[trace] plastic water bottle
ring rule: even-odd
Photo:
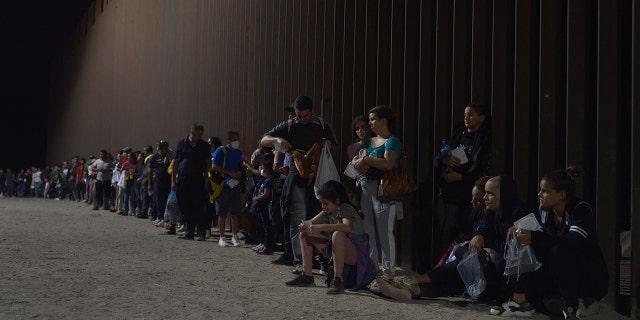
[[[447,143],[446,140],[442,140],[440,151],[440,157],[450,157],[451,155],[451,151],[450,147]]]

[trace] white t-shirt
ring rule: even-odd
[[[96,178],[96,180],[101,181],[110,181],[111,176],[110,175],[110,174],[105,170],[109,168],[109,163],[104,161],[101,159],[97,159],[94,163],[95,166],[98,170]],[[104,170],[104,172],[102,171],[100,170]]]

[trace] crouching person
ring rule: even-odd
[[[350,204],[345,188],[338,181],[327,181],[318,192],[319,198],[322,205],[322,211],[310,220],[301,222],[299,226],[303,272],[292,280],[285,283],[289,286],[314,286],[314,280],[312,273],[313,247],[319,249],[327,257],[331,257],[334,270],[333,280],[329,285],[327,294],[338,294],[343,293],[345,288],[355,290],[362,288],[371,282],[376,277],[376,268],[373,262],[369,257],[369,245],[368,237],[364,230],[363,220],[358,214],[355,208]],[[345,273],[345,267],[353,272]]]

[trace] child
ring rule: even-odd
[[[258,216],[262,239],[262,246],[258,246],[254,247],[258,254],[269,255],[273,254],[275,243],[273,236],[272,223],[269,212],[271,200],[271,192],[272,186],[275,176],[273,169],[273,159],[264,159],[258,168],[261,175],[255,187],[254,187],[250,212]]]
[[[327,294],[338,294],[343,293],[345,288],[356,290],[365,286],[373,280],[377,274],[375,265],[369,257],[369,241],[364,229],[363,221],[349,201],[345,188],[338,181],[328,181],[318,191],[319,199],[322,205],[322,211],[310,220],[302,221],[299,226],[303,266],[303,272],[292,280],[285,283],[289,286],[312,286],[314,282],[312,271],[312,264],[313,246],[332,257],[334,270],[334,277],[328,288]],[[349,275],[343,272],[348,264],[355,271]]]

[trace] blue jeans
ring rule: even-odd
[[[289,208],[290,220],[290,237],[294,256],[293,261],[294,265],[302,263],[302,257],[298,227],[302,220],[307,219],[307,208],[305,200],[306,194],[305,188],[300,187],[297,185],[292,186],[292,193]]]
[[[134,187],[134,183],[130,182],[131,183],[126,183],[124,197],[124,209],[125,213],[134,214],[137,200],[137,197],[135,193]]]

